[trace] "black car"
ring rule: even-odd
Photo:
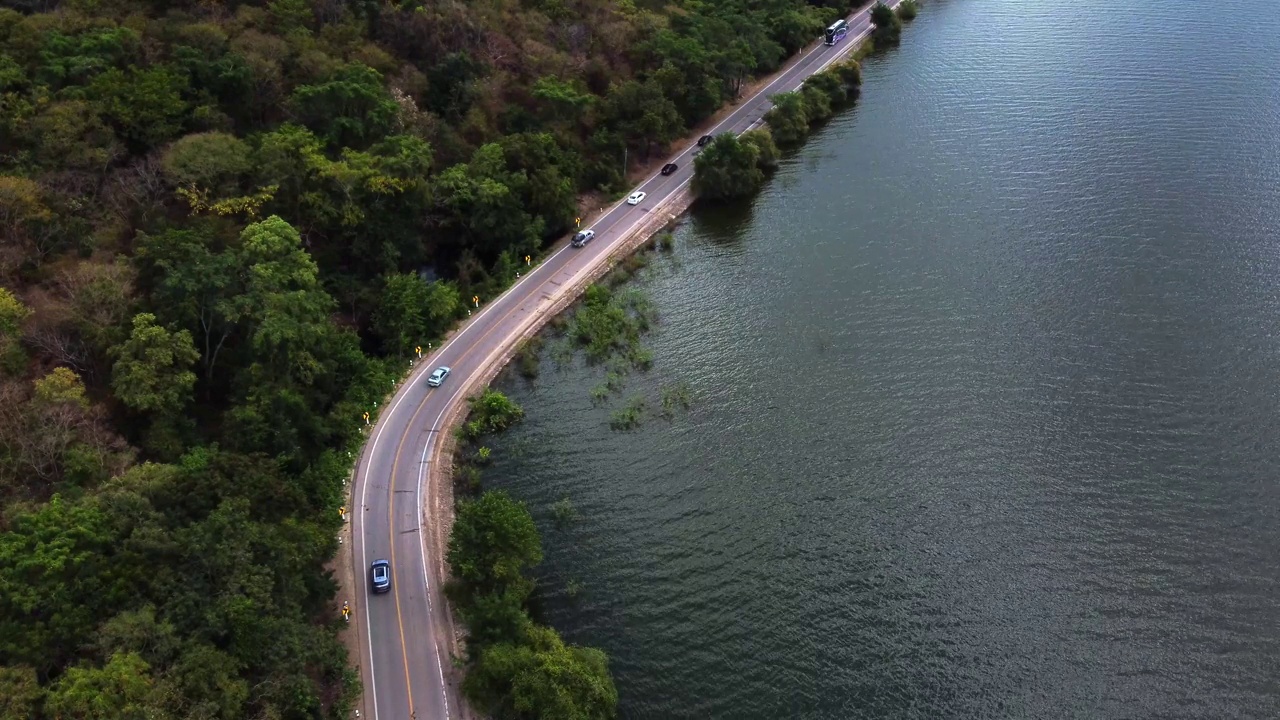
[[[668,163],[662,167],[661,171],[661,175],[668,176],[674,173],[678,169],[678,165],[674,163]]]
[[[706,145],[713,140],[713,135],[704,135],[699,138],[697,142],[697,146],[702,147]]]

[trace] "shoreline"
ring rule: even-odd
[[[696,199],[687,180],[635,225],[604,254],[541,298],[547,305],[528,315],[481,363],[483,370],[466,379],[457,396],[461,399],[448,409],[439,430],[443,436],[424,460],[426,488],[420,509],[424,534],[422,540],[430,566],[429,580],[441,586],[449,579],[446,554],[454,517],[453,469],[457,440],[455,432],[470,410],[466,400],[478,393],[506,368],[524,343],[578,301],[587,287],[612,271],[616,266],[689,211]],[[640,185],[669,159],[672,148],[685,147],[719,125],[749,99],[768,89],[823,42],[818,40],[802,47],[773,72],[746,85],[738,98],[689,130],[689,134],[628,172],[628,187]],[[465,630],[451,603],[444,601],[443,614],[448,626],[431,625],[431,633],[437,649],[443,647],[449,658],[442,663],[446,684],[460,702],[450,704],[449,717],[481,718],[464,700],[459,690],[464,671],[462,664]],[[351,523],[348,518],[340,534],[340,554],[331,563],[341,596],[355,599],[356,573]],[[473,321],[469,319],[455,326],[431,353],[411,362],[394,388],[384,398],[380,408],[390,407],[403,388]],[[358,630],[349,626],[339,631],[339,639],[347,647],[352,667],[363,682],[354,706],[364,706],[366,698],[362,661],[367,655]],[[601,205],[599,194],[587,193],[579,196],[580,207],[596,206],[600,209],[583,213],[583,227],[588,227],[623,201],[618,200]],[[845,47],[817,70],[857,55],[873,31],[847,39]],[[351,469],[352,481],[347,484],[348,507],[354,508],[355,477],[378,424],[376,420],[368,429],[365,442]],[[565,238],[545,248],[543,259],[558,253],[569,240]],[[493,303],[516,287],[518,280],[487,304]],[[866,11],[874,2],[852,11],[849,17]],[[889,1],[884,4],[895,9],[901,2]],[[764,122],[759,119],[747,129],[758,127]]]

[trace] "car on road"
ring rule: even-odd
[[[627,204],[632,205],[637,205],[645,199],[647,193],[640,191],[638,191],[631,194],[627,199]]]
[[[572,246],[577,247],[581,247],[591,241],[595,236],[594,230],[589,229],[578,232],[571,241]]]
[[[451,368],[444,366],[440,366],[433,371],[427,381],[427,385],[433,387],[439,387],[451,372]]]
[[[668,163],[662,167],[661,171],[661,175],[665,176],[669,176],[674,173],[678,169],[678,165],[674,163]]]
[[[702,147],[706,145],[712,141],[713,137],[712,135],[703,135],[698,139],[697,144],[698,147]]]
[[[371,581],[374,593],[384,593],[389,591],[390,587],[390,578],[389,561],[382,559],[378,559],[373,562],[370,569]]]

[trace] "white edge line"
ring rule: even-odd
[[[420,557],[429,615],[429,619],[433,620],[433,604],[431,598],[430,580],[427,562],[427,544],[423,529],[422,514],[424,510],[422,503],[424,478],[427,465],[426,460],[429,451],[433,444],[434,437],[429,436],[422,453],[420,460],[417,487],[417,498],[419,526],[419,536],[421,540],[422,551]],[[447,688],[443,672],[442,660],[438,644],[433,636],[432,641],[440,682],[446,720],[450,717],[450,713]],[[450,398],[449,404],[455,400],[457,392]],[[439,422],[439,415],[435,423]],[[446,409],[450,406],[446,403]]]
[[[364,590],[364,597],[368,598],[368,575],[364,569],[367,565],[367,543],[364,537],[365,526],[363,510],[367,493],[367,469],[365,481],[361,486],[361,500],[357,515],[360,519],[361,567],[354,569],[362,578],[360,585]],[[371,613],[369,609],[369,603],[365,602],[364,613],[366,625],[366,635],[365,640],[368,647],[370,683],[369,693],[372,699],[374,720],[378,720],[378,712],[376,686],[376,671],[373,656],[373,642],[371,630]],[[355,533],[353,531],[353,542]]]

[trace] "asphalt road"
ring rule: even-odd
[[[420,363],[380,417],[363,452],[355,478],[352,547],[356,584],[351,602],[363,657],[358,658],[364,689],[361,717],[376,720],[419,720],[460,717],[458,689],[446,681],[452,662],[448,647],[436,642],[450,622],[440,586],[445,571],[443,558],[429,556],[425,534],[440,531],[425,523],[425,502],[433,497],[434,459],[450,408],[465,400],[466,382],[491,366],[537,314],[549,313],[552,303],[577,276],[605,260],[611,247],[648,219],[651,212],[691,181],[696,146],[687,147],[668,161],[680,165],[672,176],[653,175],[637,187],[648,195],[637,207],[618,203],[594,221],[595,239],[581,250],[563,245],[496,299],[482,298],[484,304],[451,340]],[[745,132],[757,124],[770,106],[769,95],[798,88],[804,79],[852,51],[870,29],[867,8],[851,16],[849,35],[832,48],[819,44],[765,88],[742,103],[709,133]],[[376,559],[389,559],[392,572],[391,592],[372,595],[368,567]],[[424,381],[432,368],[449,365],[453,372],[440,388],[429,388]]]

